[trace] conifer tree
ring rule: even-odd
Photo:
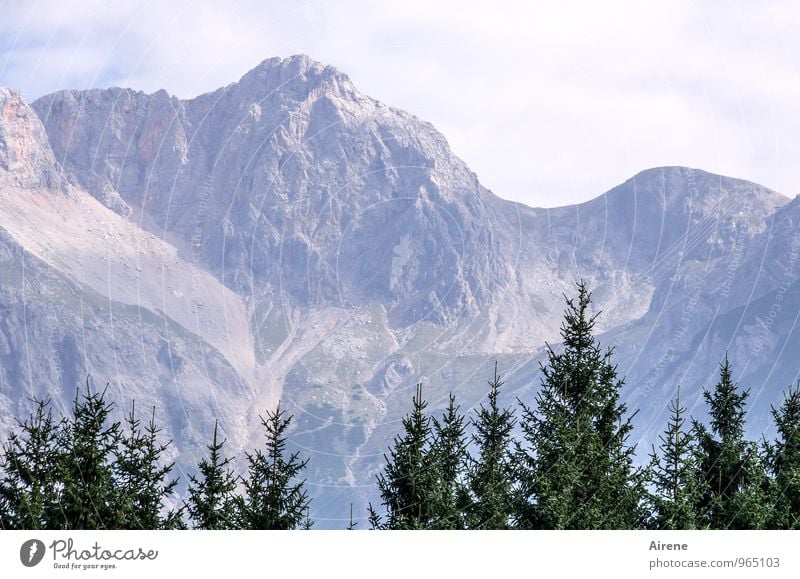
[[[740,390],[732,379],[732,371],[727,355],[720,367],[720,378],[713,391],[704,391],[704,397],[709,407],[710,430],[695,420],[694,427],[698,441],[698,463],[699,475],[704,485],[704,492],[700,504],[702,524],[713,529],[759,529],[767,525],[768,513],[766,493],[766,478],[761,463],[757,445],[745,439],[745,405],[750,390]]]
[[[218,425],[215,421],[212,443],[207,446],[208,454],[198,465],[199,477],[190,476],[186,509],[194,527],[198,529],[216,530],[235,529],[239,527],[239,523],[236,508],[236,489],[239,481],[230,468],[231,458],[224,457],[223,450],[226,441],[218,439]]]
[[[125,513],[120,504],[112,460],[121,438],[121,423],[109,421],[112,404],[105,401],[106,388],[101,392],[92,391],[88,378],[85,393],[77,393],[73,405],[72,417],[67,420],[61,432],[59,444],[63,450],[56,471],[63,488],[59,509],[58,521],[52,521],[51,528],[100,530],[120,528],[124,524]]]
[[[388,528],[386,524],[380,514],[376,511],[371,502],[368,505],[368,521],[370,525],[371,530],[385,530]]]
[[[637,528],[643,524],[644,514],[642,507],[644,492],[641,473],[633,465],[634,448],[626,443],[633,426],[625,405],[619,401],[623,381],[617,378],[616,367],[611,361],[612,349],[602,352],[592,333],[598,316],[589,316],[591,297],[584,281],[577,283],[578,300],[565,298],[567,304],[561,329],[564,350],[558,353],[547,344],[547,364],[540,365],[543,376],[535,410],[522,403],[522,429],[525,442],[518,454],[520,499],[516,510],[520,526],[530,528],[561,529],[618,529]]]
[[[436,492],[436,473],[433,467],[431,449],[431,428],[430,419],[425,413],[427,404],[422,395],[422,385],[418,384],[413,400],[412,412],[402,420],[404,433],[395,438],[393,447],[389,451],[389,455],[384,457],[386,462],[383,473],[378,474],[378,488],[387,514],[385,522],[371,507],[370,518],[373,528],[398,529],[425,529],[432,528],[435,520],[434,507]]]
[[[49,529],[152,529],[181,527],[180,512],[166,511],[163,499],[173,493],[177,480],[168,480],[173,464],[162,465],[161,460],[169,444],[158,444],[159,429],[153,417],[143,429],[133,410],[127,419],[128,431],[123,434],[120,423],[111,419],[113,404],[106,401],[106,388],[101,392],[94,391],[87,377],[85,391],[77,390],[70,417],[54,418],[48,401],[37,401],[35,410],[25,422],[18,423],[21,431],[11,433],[0,458],[0,528]]]
[[[181,527],[181,512],[172,510],[165,512],[164,500],[171,496],[179,480],[169,478],[175,463],[163,463],[164,453],[169,449],[169,443],[159,443],[157,439],[160,430],[155,423],[155,407],[146,428],[142,429],[140,420],[135,415],[135,402],[126,420],[128,431],[120,437],[114,468],[120,507],[124,515],[118,528],[129,529],[168,529]]]
[[[61,460],[62,451],[59,445],[60,431],[65,421],[54,419],[49,400],[34,400],[35,409],[25,422],[18,422],[21,433],[12,432],[4,445],[0,462],[0,529],[24,529],[35,530],[51,528],[59,505],[61,488],[57,476],[57,467]]]
[[[698,528],[697,506],[701,493],[701,483],[697,477],[693,431],[685,428],[685,407],[681,406],[680,389],[669,405],[670,415],[666,430],[659,436],[661,443],[657,451],[653,448],[650,464],[647,471],[649,483],[652,489],[649,494],[651,508],[650,523],[651,528],[663,530],[681,530]]]
[[[772,414],[776,429],[777,439],[767,446],[767,462],[772,478],[770,501],[773,506],[769,524],[770,528],[785,529],[800,529],[800,382],[785,393],[783,402],[779,409],[772,408]]]
[[[310,508],[306,506],[304,517],[302,523],[302,530],[311,530],[313,526],[313,522],[310,516]]]
[[[345,528],[348,530],[355,530],[358,524],[358,523],[354,521],[353,516],[353,503],[350,503],[350,507],[349,520],[348,526]]]
[[[481,405],[473,422],[474,430],[473,439],[477,455],[469,467],[468,483],[472,498],[468,513],[469,527],[473,529],[508,529],[512,521],[514,500],[514,469],[511,448],[511,435],[516,422],[512,410],[500,408],[498,400],[500,390],[503,384],[497,372],[497,363],[495,363],[493,379],[489,382],[488,406]]]
[[[245,495],[239,502],[239,506],[243,527],[247,529],[292,530],[311,523],[307,518],[310,499],[305,488],[305,480],[299,479],[308,463],[308,459],[301,460],[298,451],[287,455],[287,434],[292,418],[278,405],[276,411],[267,413],[266,419],[261,419],[265,432],[266,442],[265,449],[246,454],[248,462],[248,476],[244,482]]]
[[[432,514],[433,518],[432,527],[439,529],[466,529],[465,513],[469,508],[470,497],[465,482],[465,475],[469,457],[465,418],[455,403],[455,397],[450,393],[448,406],[441,418],[432,417],[433,441],[431,447],[431,460],[435,473],[435,495]]]

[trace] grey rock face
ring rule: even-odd
[[[800,304],[798,253],[798,203],[758,185],[689,168],[669,167],[646,170],[596,199],[580,205],[543,210],[505,201],[486,190],[431,125],[361,94],[344,74],[303,56],[265,61],[234,84],[191,100],[121,89],[58,92],[28,106],[10,91],[0,91],[0,259],[4,265],[0,279],[0,412],[5,423],[22,409],[29,393],[49,394],[65,406],[87,372],[109,382],[118,400],[157,406],[186,467],[197,457],[216,417],[238,451],[262,442],[257,417],[281,398],[297,418],[292,443],[311,458],[310,481],[321,526],[344,526],[350,501],[365,506],[384,452],[408,406],[415,382],[422,381],[434,409],[454,390],[467,409],[482,399],[491,364],[499,358],[509,401],[534,395],[544,342],[557,343],[565,293],[572,296],[576,279],[585,278],[593,289],[603,343],[614,346],[631,407],[640,407],[636,433],[647,446],[663,425],[663,411],[676,383],[701,417],[700,391],[714,381],[717,361],[729,349],[741,381],[756,392],[751,419],[755,429],[766,425],[769,406],[798,374],[796,317]]]
[[[0,179],[0,183],[4,188],[14,186],[33,188],[45,188],[57,189],[62,187],[61,179],[41,123],[31,108],[23,102],[18,93],[8,89],[0,88]]]

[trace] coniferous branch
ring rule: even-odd
[[[371,503],[368,503],[368,521],[370,525],[371,530],[384,530],[387,528],[385,523],[379,513],[376,511]]]
[[[351,501],[350,505],[349,522],[347,527],[345,528],[348,530],[355,530],[356,527],[358,523],[354,522],[353,515],[353,504]]]
[[[666,429],[659,437],[660,443],[658,451],[653,447],[647,472],[648,482],[652,488],[649,494],[650,509],[649,518],[649,526],[656,529],[676,530],[695,529],[700,525],[697,514],[697,508],[702,492],[702,482],[697,478],[696,452],[693,432],[685,428],[686,420],[685,416],[686,408],[680,403],[680,386],[675,398],[670,401],[669,408],[670,415]]]
[[[230,467],[232,459],[223,455],[223,450],[226,440],[218,440],[218,422],[215,421],[212,442],[207,446],[208,456],[203,458],[197,466],[198,476],[193,475],[189,477],[188,497],[185,503],[185,508],[195,529],[216,530],[225,530],[241,528],[238,516],[236,492],[239,480]]]
[[[266,442],[264,450],[259,449],[252,453],[246,453],[248,464],[248,476],[244,482],[244,496],[238,502],[243,527],[249,529],[289,530],[298,528],[306,522],[310,500],[305,487],[305,480],[299,478],[308,464],[308,459],[301,460],[298,452],[287,454],[287,431],[293,418],[287,415],[279,404],[276,411],[267,413],[267,417],[261,419],[265,432]]]
[[[535,399],[535,409],[521,403],[523,443],[517,446],[517,463],[520,493],[515,510],[519,525],[528,528],[562,529],[637,528],[645,523],[643,473],[632,464],[635,447],[626,444],[632,430],[631,418],[619,395],[624,382],[617,378],[616,367],[611,361],[613,350],[602,351],[592,334],[598,314],[589,315],[591,296],[584,281],[577,283],[578,300],[565,297],[567,306],[561,330],[563,348],[559,353],[547,344],[547,364],[539,364],[542,372],[541,388]]]
[[[114,466],[115,476],[120,495],[119,499],[121,514],[119,528],[130,529],[164,529],[177,528],[181,526],[182,509],[164,512],[164,500],[172,495],[178,483],[178,479],[169,479],[174,463],[163,463],[163,455],[169,448],[171,441],[162,444],[158,443],[158,435],[162,430],[155,425],[155,408],[153,408],[150,420],[143,429],[135,411],[134,402],[131,411],[126,419],[127,433],[121,437]]]
[[[771,413],[776,429],[776,439],[772,444],[764,443],[766,468],[772,476],[768,493],[770,506],[770,518],[767,527],[779,529],[800,529],[800,381],[784,393],[784,400],[779,408],[771,407]]]
[[[431,420],[424,412],[428,405],[422,396],[422,385],[418,384],[412,402],[412,412],[402,420],[404,433],[396,437],[388,455],[383,455],[386,463],[383,472],[378,475],[377,482],[383,505],[387,512],[387,520],[382,523],[378,517],[374,520],[379,523],[372,528],[404,529],[424,529],[433,527],[435,519],[435,507],[433,499],[436,493],[436,473],[432,466],[431,439],[432,435]]]
[[[493,378],[489,382],[488,404],[480,406],[472,422],[475,432],[471,435],[478,456],[471,461],[468,473],[468,487],[471,493],[471,502],[467,514],[469,529],[506,529],[511,525],[514,500],[514,468],[511,447],[511,435],[516,423],[512,410],[500,408],[498,398],[503,383],[497,371],[497,362],[495,362]]]
[[[757,445],[745,439],[745,405],[750,390],[740,390],[732,378],[732,371],[727,354],[720,366],[720,378],[713,391],[704,391],[704,397],[709,408],[710,430],[700,422],[694,420],[693,427],[697,439],[698,475],[703,483],[703,493],[699,503],[701,525],[714,529],[760,529],[766,526],[770,517],[765,492],[768,484]]]
[[[465,480],[469,457],[465,418],[455,402],[455,397],[450,393],[448,406],[441,418],[432,417],[433,441],[431,445],[431,457],[436,479],[435,483],[436,495],[432,498],[434,502],[432,527],[439,529],[465,529],[467,525],[465,513],[470,509],[470,501],[469,492]]]
[[[35,408],[27,420],[16,422],[20,432],[12,432],[3,447],[0,463],[0,529],[25,529],[36,530],[49,528],[58,510],[62,486],[57,476],[57,467],[61,460],[62,449],[59,445],[60,432],[64,425],[65,419],[56,420],[53,416],[50,400],[33,399]]]
[[[59,443],[63,450],[56,471],[63,486],[59,506],[59,515],[50,524],[51,528],[72,529],[116,529],[124,526],[124,512],[118,505],[120,495],[115,483],[113,459],[121,440],[121,424],[110,420],[113,404],[105,401],[108,384],[101,392],[93,391],[87,377],[85,394],[76,393],[71,416],[60,431]]]

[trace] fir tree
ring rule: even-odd
[[[785,394],[783,403],[779,409],[771,408],[778,438],[767,447],[767,463],[772,477],[772,486],[770,494],[771,504],[774,505],[769,522],[769,527],[781,529],[800,529],[800,381],[796,386],[789,389]]]
[[[175,463],[163,464],[163,456],[169,447],[169,443],[160,444],[157,439],[160,430],[155,423],[155,407],[146,428],[142,429],[140,420],[135,416],[135,402],[127,419],[128,432],[120,438],[114,469],[121,510],[125,513],[118,528],[131,529],[167,529],[181,527],[181,512],[172,510],[165,513],[164,500],[171,496],[179,480],[169,478]]]
[[[354,521],[353,516],[353,503],[350,503],[350,507],[349,520],[348,526],[345,528],[348,530],[355,530],[358,524],[358,523]]]
[[[371,509],[370,519],[373,528],[402,529],[427,529],[435,525],[434,498],[436,494],[436,474],[432,464],[432,455],[430,450],[432,430],[429,417],[424,413],[427,405],[422,396],[422,388],[420,383],[413,398],[412,412],[402,420],[404,434],[396,437],[388,456],[384,456],[386,463],[383,473],[378,475],[378,487],[383,504],[387,512],[387,518],[385,522]]]
[[[58,520],[52,521],[52,528],[97,530],[119,528],[124,524],[125,512],[120,503],[114,473],[114,466],[112,460],[121,438],[120,422],[110,422],[111,404],[105,401],[106,390],[94,393],[87,378],[85,393],[76,395],[73,405],[73,414],[61,431],[60,442],[62,452],[56,471],[63,488],[59,509]]]
[[[311,530],[313,526],[313,522],[310,516],[310,508],[306,506],[304,517],[302,523],[302,530]]]
[[[378,513],[370,502],[368,505],[368,521],[370,525],[371,530],[386,530],[387,528],[386,524],[380,514]]]
[[[433,527],[439,529],[466,529],[465,513],[469,508],[469,494],[464,480],[469,457],[465,420],[455,403],[455,398],[451,393],[447,409],[440,419],[432,418],[433,442],[431,446],[431,460],[435,475],[435,485],[436,493],[432,510]]]
[[[4,446],[0,466],[3,475],[0,479],[0,529],[26,529],[35,530],[52,528],[60,500],[61,486],[57,477],[57,467],[61,460],[62,451],[59,445],[59,439],[64,420],[54,420],[49,400],[34,400],[35,409],[27,420],[18,423],[21,433],[12,432]]]
[[[212,530],[236,529],[239,525],[236,508],[236,489],[239,481],[230,468],[231,459],[223,455],[224,440],[220,441],[218,437],[218,425],[215,421],[212,443],[207,446],[208,456],[198,464],[199,478],[191,475],[188,490],[188,499],[185,506],[194,528]]]
[[[287,456],[286,443],[286,435],[292,419],[279,405],[275,412],[268,412],[266,419],[262,418],[262,425],[265,429],[266,443],[265,449],[246,454],[249,466],[248,475],[244,482],[245,496],[239,502],[243,527],[249,529],[290,530],[310,523],[307,517],[310,500],[305,489],[305,480],[298,480],[308,463],[308,459],[301,460],[297,451]]]
[[[521,445],[518,454],[520,499],[516,510],[520,526],[530,528],[561,529],[622,529],[635,528],[643,524],[644,514],[642,507],[644,492],[641,473],[633,465],[634,448],[626,445],[632,426],[626,406],[618,401],[623,382],[617,378],[616,367],[611,361],[612,349],[602,352],[593,335],[596,317],[589,315],[590,295],[583,281],[578,283],[578,302],[568,298],[561,331],[564,349],[558,354],[547,344],[547,365],[540,365],[543,376],[534,411],[522,402],[522,430],[526,445]]]
[[[754,529],[763,528],[767,521],[766,477],[761,464],[757,445],[745,439],[745,405],[750,390],[740,390],[733,381],[731,369],[727,355],[720,367],[720,378],[713,391],[705,391],[704,396],[709,408],[711,430],[695,420],[694,427],[698,441],[698,463],[699,475],[704,485],[704,492],[700,504],[701,523],[712,529]]]
[[[652,489],[649,495],[651,507],[650,526],[655,529],[670,530],[698,529],[697,507],[701,492],[701,484],[697,477],[693,432],[685,428],[685,409],[680,402],[680,389],[669,405],[670,417],[665,432],[660,435],[661,443],[657,451],[653,448],[648,472],[648,481]]]
[[[503,384],[497,372],[497,363],[495,363],[493,379],[489,383],[488,406],[481,405],[473,422],[474,427],[473,440],[477,455],[470,466],[468,478],[468,484],[472,497],[472,501],[468,514],[470,529],[506,529],[511,524],[514,500],[514,470],[511,449],[511,435],[516,422],[512,410],[500,408],[498,401],[500,390]]]

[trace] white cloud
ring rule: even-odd
[[[305,2],[279,1],[230,3],[86,0],[66,3],[0,3],[0,85],[20,87],[28,99],[64,87],[124,85],[152,92],[160,87],[185,98],[230,83],[266,57],[305,53],[347,72],[364,92],[433,122],[489,188],[499,195],[537,205],[555,205],[589,199],[646,167],[684,164],[758,181],[790,195],[800,192],[800,174],[793,169],[800,152],[800,116],[796,111],[800,95],[798,9],[788,1],[759,6],[742,2],[562,2],[542,3],[404,0]]]

